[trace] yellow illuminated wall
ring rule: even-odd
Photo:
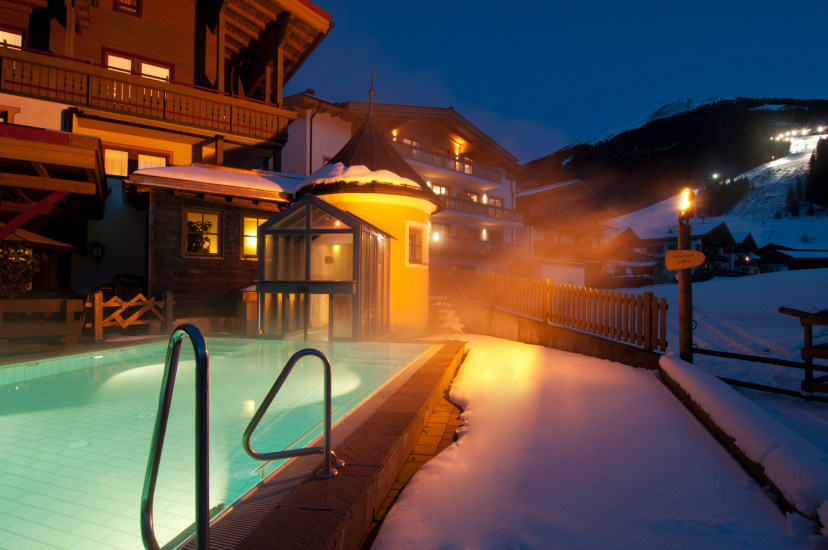
[[[437,208],[430,201],[406,196],[369,193],[339,193],[323,195],[318,197],[333,205],[359,217],[391,235],[390,254],[390,329],[397,337],[416,337],[423,333],[428,320],[429,298],[429,275],[428,264],[413,265],[408,262],[408,231],[411,226],[428,228],[430,214]],[[426,232],[424,242],[427,250],[428,236]]]

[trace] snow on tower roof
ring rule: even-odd
[[[295,191],[297,196],[309,192],[317,195],[341,192],[366,192],[400,194],[428,200],[441,209],[443,204],[419,175],[394,148],[394,147],[380,132],[370,114],[363,124],[337,154],[325,165],[306,178]]]

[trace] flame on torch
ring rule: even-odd
[[[686,187],[683,191],[681,196],[680,209],[683,212],[690,208],[691,204],[690,197],[690,189]]]

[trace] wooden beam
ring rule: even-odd
[[[42,163],[38,162],[33,162],[32,164],[35,170],[41,178],[49,178],[49,176],[48,172]]]
[[[288,35],[288,28],[292,21],[292,15],[287,12],[281,14],[277,20],[276,47],[274,65],[274,81],[275,97],[272,102],[281,107],[283,103],[283,93],[285,66],[284,59],[284,48],[286,39]]]
[[[72,0],[64,0],[64,4],[66,12],[66,20],[65,55],[70,58],[74,57],[74,41],[76,26],[76,11]]]
[[[80,151],[76,148],[15,139],[8,139],[0,138],[0,158],[12,159],[30,162],[40,162],[50,164],[57,164],[76,168],[93,169],[97,168],[95,150]]]
[[[63,191],[55,191],[13,219],[0,229],[0,241],[16,230],[20,228],[25,224],[51,206],[66,197],[70,193]]]
[[[225,92],[225,64],[226,32],[226,16],[227,2],[223,2],[219,10],[218,23],[217,27],[218,31],[216,54],[217,75],[216,78],[216,89],[220,92]]]
[[[5,173],[0,173],[0,187],[16,187],[54,191],[93,196],[97,194],[97,188],[95,184],[88,182],[38,176],[33,176]]]
[[[266,27],[266,23],[270,21],[265,15],[249,5],[242,5],[235,3],[230,3],[227,8],[240,19],[247,21],[249,25],[253,26],[259,29],[259,32],[263,31]]]

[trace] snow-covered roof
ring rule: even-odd
[[[287,200],[302,181],[301,176],[254,170],[247,170],[200,164],[186,166],[172,166],[145,168],[133,172],[129,177],[128,182],[167,188],[178,188],[263,199],[278,200]]]
[[[365,185],[373,183],[381,183],[420,190],[421,186],[411,179],[400,176],[390,170],[371,170],[367,167],[362,165],[356,166],[346,166],[341,163],[324,165],[302,181],[296,191],[314,185],[323,185],[335,183],[347,183],[359,185]]]
[[[580,182],[580,179],[576,179],[563,182],[559,182],[525,190],[515,193],[515,197],[528,196],[548,191],[555,190],[571,186],[575,184]]]
[[[795,259],[828,259],[828,251],[818,250],[778,250],[777,253]]]

